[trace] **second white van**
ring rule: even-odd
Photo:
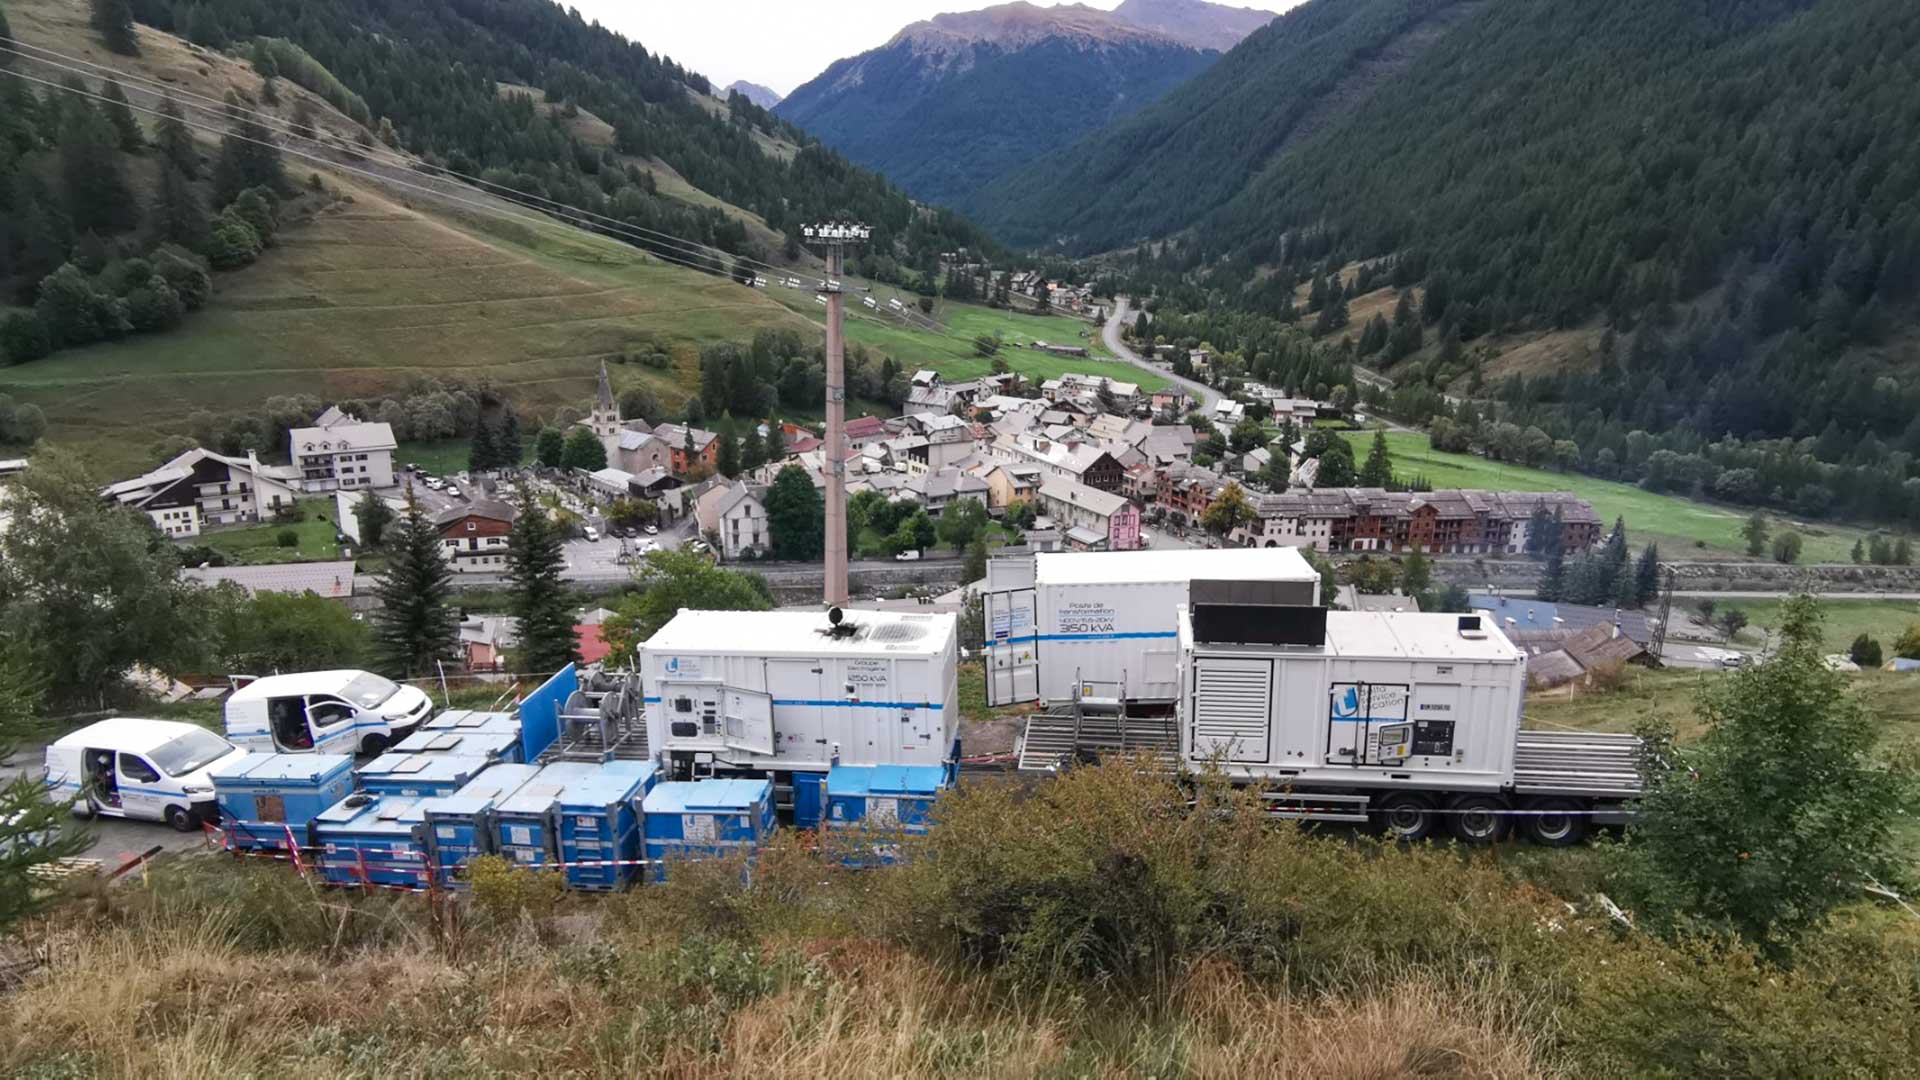
[[[376,674],[353,669],[275,675],[259,678],[239,688],[227,700],[224,712],[227,737],[240,748],[265,752],[375,754],[412,732],[433,713],[432,701],[422,689],[396,683]]]

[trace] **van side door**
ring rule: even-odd
[[[353,706],[331,695],[317,694],[307,696],[305,713],[316,753],[354,753],[357,749],[355,721],[359,713]]]
[[[172,798],[158,769],[141,756],[123,751],[117,754],[118,782],[122,813],[129,819],[164,820],[166,806],[171,801],[184,801]]]

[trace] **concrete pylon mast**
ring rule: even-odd
[[[827,301],[825,411],[826,415],[825,470],[824,602],[829,607],[844,607],[849,600],[845,429],[844,294],[840,283],[845,247],[867,241],[871,230],[864,225],[839,223],[802,226],[803,238],[826,249],[827,275],[818,288]]]

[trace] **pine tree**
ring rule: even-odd
[[[767,462],[779,462],[787,456],[783,431],[779,421],[773,417],[769,417],[766,422],[768,431],[765,442],[765,458]]]
[[[226,206],[248,188],[263,187],[274,193],[285,193],[289,188],[280,151],[270,132],[257,121],[242,117],[236,121],[231,132],[222,139],[220,153],[213,170],[215,205]]]
[[[1378,430],[1375,434],[1369,454],[1358,475],[1359,486],[1384,488],[1390,486],[1394,480],[1391,457],[1384,430]]]
[[[496,442],[493,423],[484,414],[479,417],[471,437],[468,464],[469,471],[476,473],[494,468],[499,454]]]
[[[1650,542],[1644,549],[1637,564],[1635,572],[1635,596],[1634,607],[1643,606],[1651,602],[1659,595],[1661,584],[1661,570],[1657,546]]]
[[[435,663],[458,655],[459,617],[452,605],[452,570],[444,554],[440,534],[409,490],[406,509],[389,536],[389,565],[376,581],[375,594],[383,606],[375,618],[374,639],[385,669],[396,677],[418,677],[435,671]]]
[[[154,140],[163,160],[177,169],[189,180],[199,179],[201,167],[200,159],[190,129],[185,125],[179,105],[170,95],[161,106],[162,115],[156,126]]]
[[[721,475],[731,478],[739,477],[741,470],[741,451],[740,442],[735,432],[735,426],[730,415],[723,417],[718,433],[719,445],[717,452],[716,469]]]
[[[517,415],[511,404],[504,404],[502,408],[501,422],[496,432],[497,467],[518,468],[524,459],[524,445]]]
[[[515,506],[518,511],[510,535],[508,555],[508,610],[518,623],[519,663],[524,670],[536,673],[552,672],[580,661],[574,629],[574,612],[562,574],[566,566],[560,532],[544,509],[535,500],[530,489],[523,484],[516,489]]]
[[[81,101],[69,110],[60,141],[61,176],[69,215],[75,232],[94,231],[105,234],[125,231],[138,225],[138,208],[125,175],[112,125]]]
[[[145,139],[122,86],[116,79],[110,78],[105,82],[104,96],[108,99],[101,109],[118,134],[120,149],[126,152],[136,152],[145,146]]]
[[[289,123],[293,135],[312,140],[317,134],[314,126],[313,113],[311,106],[305,97],[296,97]]]
[[[757,424],[749,424],[746,433],[741,442],[740,455],[740,467],[745,472],[751,473],[766,463],[765,445]]]
[[[130,0],[92,0],[92,20],[95,29],[101,33],[105,45],[110,51],[124,55],[137,55],[139,50]]]
[[[163,163],[149,216],[149,226],[152,239],[157,243],[174,243],[195,252],[204,252],[209,237],[210,223],[197,191],[186,176],[171,163]]]

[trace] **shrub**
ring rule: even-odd
[[[296,530],[289,528],[278,530],[275,536],[276,545],[283,548],[296,548],[299,544],[299,536]]]
[[[1866,633],[1862,633],[1853,642],[1849,651],[1849,658],[1856,664],[1863,668],[1876,669],[1883,665],[1883,652],[1881,644]]]
[[[216,219],[208,244],[207,256],[214,269],[225,270],[237,269],[249,265],[257,259],[262,249],[262,242],[253,227],[229,208]]]
[[[564,882],[560,873],[538,871],[519,866],[504,858],[496,856],[482,856],[471,861],[466,868],[467,879],[471,886],[474,905],[484,917],[501,924],[516,922],[526,917],[543,917],[551,914],[564,896]]]

